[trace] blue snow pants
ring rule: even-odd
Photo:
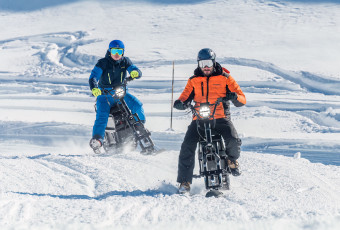
[[[92,137],[101,141],[102,142],[104,138],[105,133],[105,129],[107,125],[110,109],[113,106],[117,103],[118,103],[118,100],[114,99],[112,96],[108,95],[101,95],[97,97],[96,108],[97,109],[96,114],[96,119],[93,128]],[[140,119],[144,124],[145,120],[145,116],[144,111],[142,105],[143,105],[136,97],[132,95],[127,92],[124,98],[125,101],[127,105],[130,109],[133,115],[136,112]]]

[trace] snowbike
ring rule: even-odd
[[[128,107],[123,97],[126,95],[126,90],[127,82],[133,79],[129,77],[123,81],[121,85],[112,90],[103,89],[102,93],[113,97],[117,103],[111,107],[109,115],[109,120],[107,126],[105,130],[105,136],[103,142],[103,147],[106,152],[109,153],[115,152],[119,150],[128,145],[132,146],[134,148],[141,147],[141,154],[152,154],[161,151],[156,148],[151,138],[151,133],[147,130],[137,114],[135,112],[133,115],[131,111]]]
[[[199,175],[194,175],[194,178],[199,178],[204,177],[205,186],[208,191],[205,197],[210,197],[214,196],[217,197],[223,194],[219,189],[229,190],[230,186],[230,179],[229,175],[231,171],[227,163],[228,158],[225,147],[224,142],[221,135],[212,130],[215,124],[215,120],[214,116],[216,111],[216,106],[224,100],[222,98],[218,98],[216,103],[212,104],[206,103],[201,103],[200,106],[193,106],[190,104],[188,105],[191,110],[193,115],[197,117],[196,121],[197,123],[197,131],[199,134],[199,141],[197,150],[198,154],[199,170]],[[209,118],[213,118],[212,120]]]

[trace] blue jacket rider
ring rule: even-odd
[[[108,120],[110,109],[117,102],[109,95],[102,95],[101,89],[113,90],[123,82],[126,77],[128,71],[132,79],[139,79],[142,75],[141,71],[134,65],[129,58],[124,56],[125,47],[122,41],[118,40],[114,40],[109,43],[109,48],[104,58],[100,59],[92,70],[89,80],[89,84],[93,95],[97,97],[96,110],[97,108],[96,119],[93,128],[92,138],[89,145],[95,150],[99,149],[102,145]],[[126,91],[125,100],[132,113],[137,113],[142,122],[145,122],[145,116],[142,104],[138,99]]]

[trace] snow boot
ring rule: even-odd
[[[180,184],[179,191],[178,189],[179,194],[186,194],[190,192],[190,182],[183,182]]]
[[[238,164],[237,160],[232,161],[228,159],[228,165],[230,169],[232,175],[235,176],[240,176],[241,174],[240,170],[239,169],[239,162]]]
[[[101,153],[100,149],[102,145],[102,142],[100,140],[93,138],[90,140],[90,146],[96,154],[100,154]]]

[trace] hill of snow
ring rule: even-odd
[[[16,0],[10,1],[0,0],[0,109],[0,179],[0,229],[113,229],[198,229],[209,228],[224,229],[229,227],[235,229],[335,229],[340,223],[340,54],[340,1],[203,0],[197,1],[144,0],[70,1],[38,0],[30,1]],[[243,141],[240,163],[243,173],[241,177],[231,177],[231,191],[225,191],[222,199],[206,198],[203,180],[194,180],[191,197],[178,196],[176,180],[178,153],[191,116],[185,112],[174,111],[173,132],[168,131],[170,119],[172,61],[175,61],[175,99],[179,96],[196,66],[197,51],[210,46],[217,54],[217,61],[229,70],[247,96],[247,105],[240,108],[232,107],[232,119]],[[97,60],[105,54],[108,43],[114,39],[122,39],[126,46],[126,54],[143,72],[143,78],[130,84],[130,92],[143,102],[147,117],[146,127],[151,130],[154,143],[168,151],[155,156],[145,156],[131,150],[117,154],[94,155],[88,145],[95,116],[94,106],[95,98],[91,96],[88,85],[88,77]]]

